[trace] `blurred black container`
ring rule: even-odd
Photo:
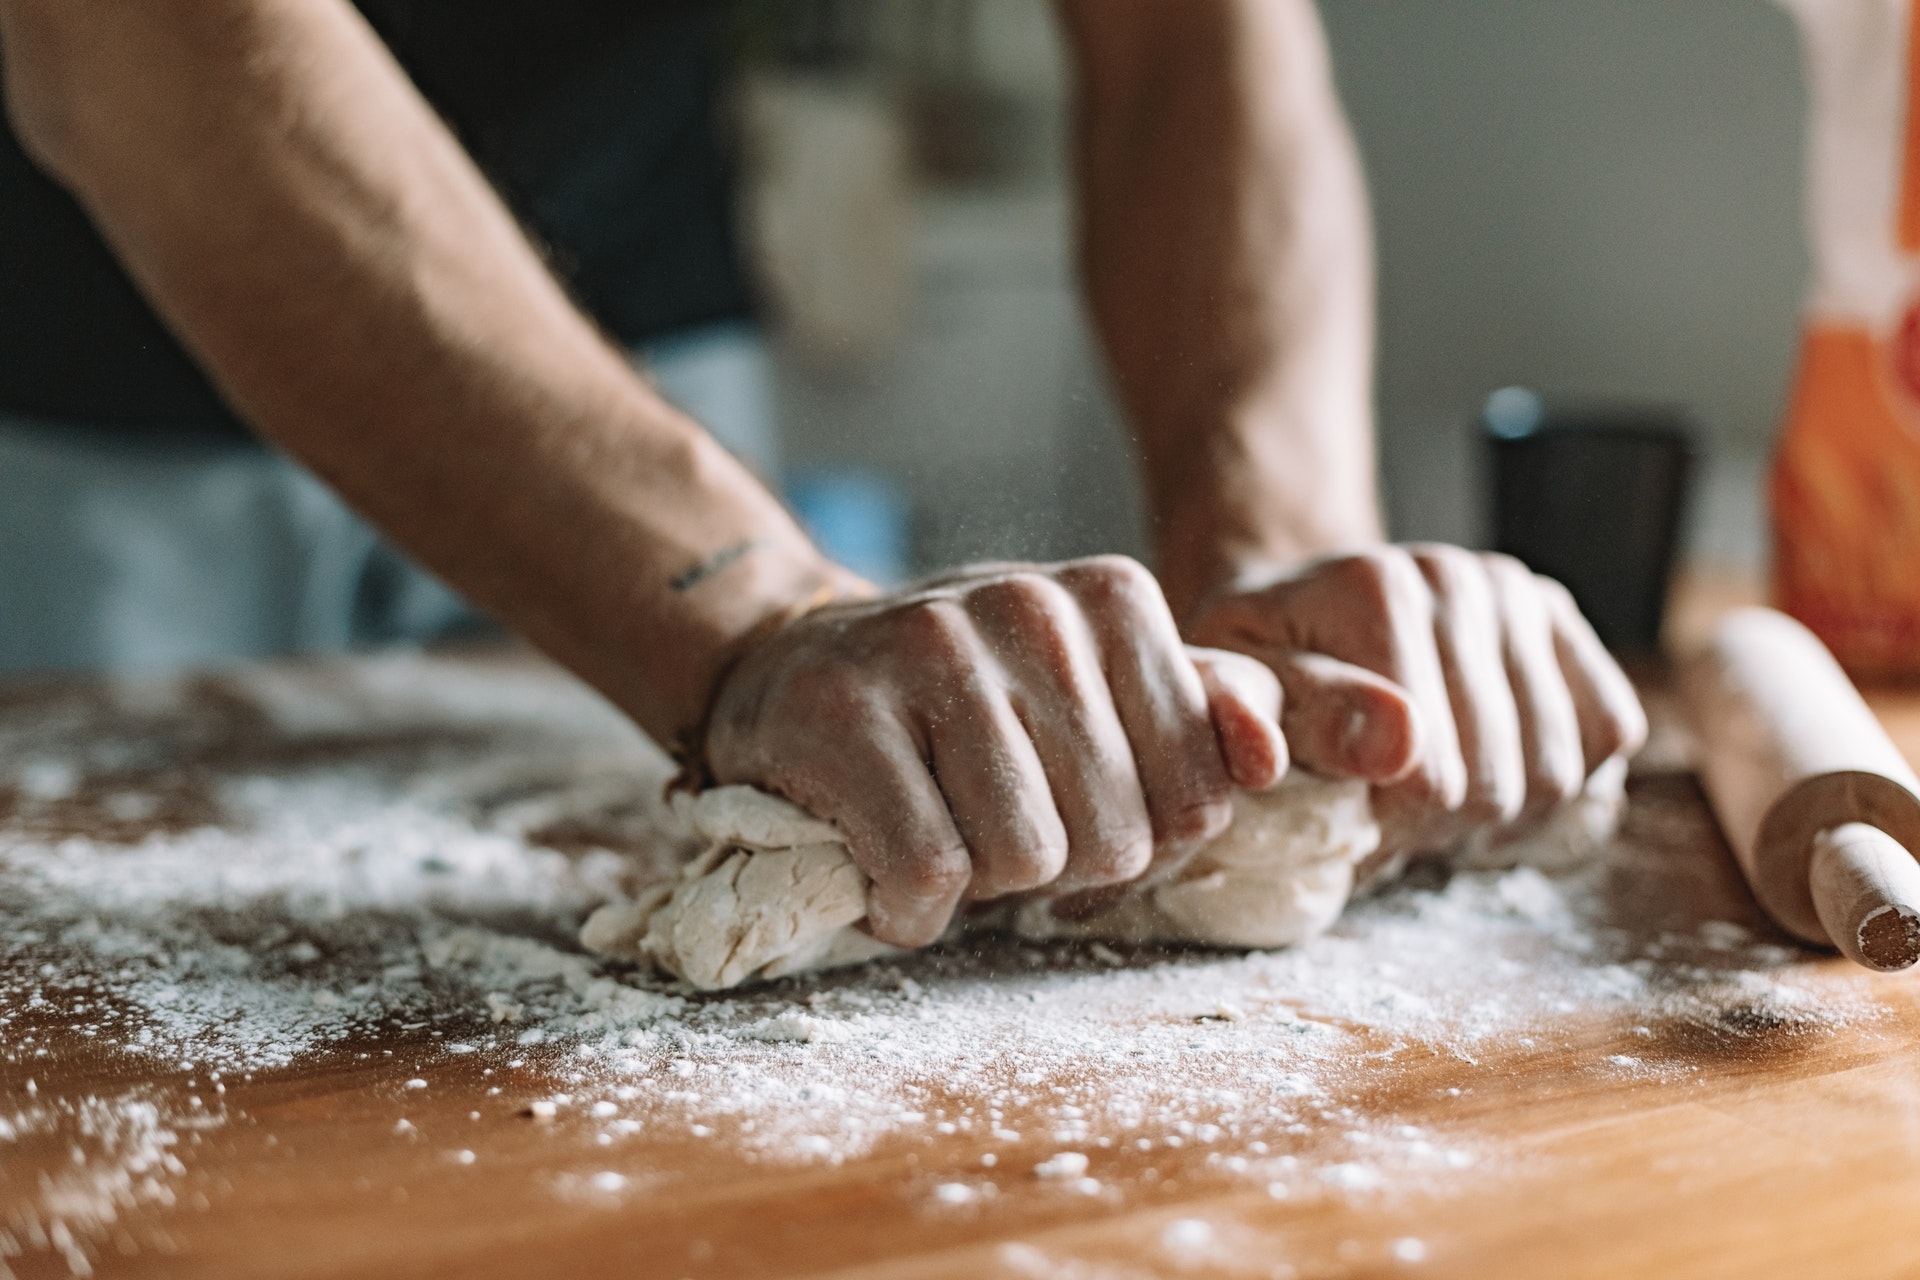
[[[1668,407],[1636,405],[1552,405],[1524,388],[1508,387],[1489,395],[1480,419],[1487,445],[1491,536],[1495,548],[1566,584],[1608,648],[1626,655],[1657,650],[1687,495],[1695,465],[1697,429],[1687,413]]]

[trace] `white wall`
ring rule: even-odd
[[[1803,96],[1792,23],[1782,9],[1756,0],[1322,0],[1340,85],[1366,156],[1375,203],[1382,269],[1379,404],[1396,532],[1411,536],[1472,537],[1467,496],[1471,465],[1461,425],[1489,388],[1523,382],[1550,392],[1659,399],[1691,406],[1726,452],[1763,451],[1783,401],[1805,258],[1799,222]]]
[[[1752,478],[1782,402],[1805,258],[1798,221],[1803,94],[1790,19],[1768,0],[1322,0],[1340,84],[1368,163],[1382,266],[1380,398],[1384,469],[1396,535],[1475,540],[1475,455],[1466,425],[1488,389],[1520,381],[1550,393],[1656,399],[1693,408],[1731,459],[1708,505],[1724,529],[1697,531],[1695,541],[1740,558],[1758,545]],[[1074,311],[1064,238],[1034,233],[1030,193],[1011,197],[1010,215],[934,213],[922,224],[926,244],[966,243],[962,254],[933,248],[921,327],[900,362],[872,373],[868,390],[789,376],[797,460],[867,456],[905,475],[922,510],[926,554],[1062,554],[1097,548],[1138,549],[1137,511],[1120,431],[1105,411]],[[1057,103],[1059,52],[1044,23],[1044,0],[983,0],[991,79]],[[941,356],[934,348],[957,340],[968,348]]]

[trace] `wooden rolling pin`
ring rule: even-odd
[[[1679,687],[1700,748],[1699,772],[1716,817],[1758,902],[1784,929],[1807,942],[1834,946],[1861,965],[1884,971],[1908,968],[1920,957],[1920,781],[1825,646],[1799,622],[1771,609],[1749,608],[1730,612],[1718,625],[1706,649],[1682,665]]]

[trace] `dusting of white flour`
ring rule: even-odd
[[[412,1136],[405,1097],[435,1087],[435,1065],[480,1064],[560,1141],[617,1150],[637,1134],[725,1144],[747,1162],[838,1164],[900,1140],[964,1134],[984,1149],[978,1169],[927,1181],[928,1213],[977,1213],[1012,1178],[1063,1196],[1112,1197],[1160,1152],[1204,1148],[1206,1177],[1243,1180],[1277,1198],[1372,1195],[1412,1180],[1469,1176],[1487,1154],[1367,1104],[1402,1063],[1446,1058],[1468,1092],[1484,1059],[1561,1048],[1580,1019],[1625,1018],[1645,1033],[1645,1048],[1595,1050],[1595,1073],[1683,1080],[1688,1044],[1807,1032],[1874,1015],[1870,1002],[1783,982],[1776,972],[1801,957],[1733,921],[1659,920],[1659,858],[1630,827],[1593,865],[1570,872],[1429,872],[1354,905],[1332,933],[1294,951],[1246,954],[1000,940],[709,997],[582,953],[572,939],[592,906],[667,873],[682,850],[658,796],[668,764],[615,715],[564,679],[533,667],[395,658],[226,679],[25,697],[0,707],[0,927],[0,1170],[14,1154],[72,1147],[61,1174],[28,1189],[5,1182],[0,1259],[35,1250],[84,1275],[102,1253],[165,1247],[164,1233],[128,1234],[181,1196],[196,1134],[228,1123],[227,1084],[404,1042],[406,1067],[395,1075],[395,1135]],[[42,1086],[48,1061],[83,1053],[160,1084],[58,1096]],[[552,1195],[615,1204],[651,1176],[632,1164],[551,1182]],[[1700,822],[1697,803],[1638,798],[1639,823]]]

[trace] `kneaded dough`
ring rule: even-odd
[[[1381,833],[1371,814],[1365,782],[1334,780],[1296,771],[1270,792],[1234,794],[1232,823],[1171,880],[1138,888],[1109,911],[1087,922],[1067,922],[1054,917],[1049,901],[1033,899],[1011,908],[1005,923],[1024,936],[1101,938],[1124,941],[1182,941],[1241,947],[1276,947],[1294,944],[1321,933],[1339,914],[1353,890],[1355,867],[1378,847]]]
[[[837,829],[781,799],[741,785],[676,798],[676,808],[705,846],[675,883],[598,909],[582,927],[582,945],[602,954],[650,963],[700,989],[722,989],[750,980],[859,962],[894,951],[853,926],[864,917],[867,884]],[[1329,927],[1354,892],[1356,869],[1380,845],[1364,782],[1324,778],[1297,770],[1267,793],[1235,793],[1232,824],[1170,880],[1140,885],[1112,909],[1089,921],[1056,919],[1047,900],[1035,898],[955,919],[954,930],[999,928],[1035,938],[1099,938],[1124,941],[1180,941],[1243,947],[1278,947],[1305,941]],[[1621,806],[1626,765],[1621,760],[1596,771],[1586,793],[1528,839],[1497,845],[1469,840],[1458,853],[1468,866],[1561,865],[1588,854],[1611,833]]]
[[[855,866],[838,831],[784,800],[741,785],[676,798],[676,806],[705,847],[675,882],[633,901],[608,904],[589,917],[580,935],[584,946],[604,954],[647,960],[703,990],[730,987],[752,976],[773,977],[797,970],[871,958],[876,949],[857,956],[859,932],[848,928],[866,915],[867,877]],[[887,949],[868,938],[870,948]]]

